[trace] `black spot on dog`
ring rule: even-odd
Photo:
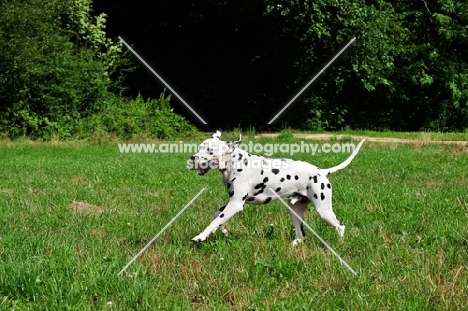
[[[248,192],[242,199],[243,201],[246,200],[247,196],[248,198]]]
[[[269,178],[267,177],[266,176],[263,180],[263,184],[264,183],[268,182]]]
[[[264,204],[266,204],[270,202],[272,198],[273,197],[267,197],[263,203]]]
[[[299,178],[296,174],[295,176],[295,180],[298,180]]]
[[[281,177],[280,182],[284,182],[284,180],[286,179],[282,178]]]
[[[254,196],[256,196],[264,192],[264,189],[260,189],[257,193],[254,193]]]
[[[261,175],[263,175],[263,170],[261,170]]]
[[[255,184],[254,189],[257,189],[264,188],[264,184],[262,183],[260,183],[256,185]]]
[[[248,160],[246,159],[244,159],[244,162],[243,162],[246,167],[248,164]]]
[[[243,169],[237,169],[237,172],[242,172]]]
[[[285,177],[289,180],[292,178],[290,177],[292,176],[288,175]]]
[[[253,201],[256,199],[253,197],[249,197],[248,196],[247,201]]]
[[[227,181],[226,186],[228,189],[231,187],[231,183],[229,182],[228,183]]]
[[[300,228],[301,232],[304,237],[306,237],[306,235],[303,224],[301,222]]]
[[[329,183],[327,183],[327,188],[330,189],[331,189],[331,184]]]
[[[325,184],[323,183],[321,183],[321,189],[322,191],[325,187]]]
[[[311,188],[308,186],[306,186],[306,190],[309,190]]]
[[[317,194],[315,194],[313,195],[315,199],[319,199],[318,198]]]
[[[321,194],[321,200],[324,200],[325,198],[325,196],[323,192]]]
[[[224,213],[223,213],[218,216],[221,218],[225,217],[224,216]]]
[[[277,187],[275,191],[278,192],[281,190],[281,187],[278,187],[278,189]]]
[[[279,169],[272,169],[272,173],[276,174],[275,175],[279,173]]]
[[[238,161],[241,161],[243,157],[243,154],[239,154],[239,158]]]
[[[234,191],[230,191],[232,192],[229,192],[229,196],[232,197],[234,195]]]
[[[309,180],[313,179],[312,178],[312,176],[309,176]]]
[[[232,180],[231,178],[231,184],[236,178],[235,176]]]
[[[315,176],[313,176],[314,183],[317,183],[318,181],[316,174]]]
[[[223,212],[226,206],[225,204],[224,206],[222,206],[219,210],[219,212]]]

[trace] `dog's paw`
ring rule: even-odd
[[[343,239],[344,237],[345,228],[347,228],[343,225],[339,225],[341,226],[336,227],[336,229],[340,238]]]
[[[290,244],[294,247],[298,245],[303,242],[303,239],[296,239]]]
[[[198,235],[193,238],[192,237],[192,241],[198,242],[202,242],[206,240],[206,236],[202,234],[200,234]]]

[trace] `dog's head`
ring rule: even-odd
[[[228,156],[235,152],[241,141],[220,141],[221,134],[221,130],[217,129],[210,139],[207,139],[200,144],[197,153],[191,156],[187,163],[188,168],[192,170],[197,170],[199,175],[203,176],[212,169],[223,169],[228,163],[225,156]]]

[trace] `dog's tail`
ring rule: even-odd
[[[364,138],[363,140],[361,140],[352,153],[345,161],[338,165],[327,169],[321,169],[321,171],[326,173],[326,175],[328,175],[344,168],[349,165],[355,156],[356,156],[365,140]]]

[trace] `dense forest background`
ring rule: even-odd
[[[43,2],[36,0],[4,0],[0,6],[0,132],[11,137],[24,135],[39,138],[84,136],[92,132],[111,132],[125,138],[141,132],[160,137],[167,137],[195,130],[186,120],[202,128],[202,124],[174,97],[170,97],[162,84],[122,46],[117,37],[121,36],[208,122],[207,127],[273,129],[267,123],[321,68],[351,38],[356,37],[354,44],[274,123],[273,128],[289,127],[310,130],[364,129],[413,131],[417,130],[458,131],[468,129],[468,3],[447,0],[433,1],[358,1],[336,0],[299,1],[293,0],[186,1],[154,1],[58,0]]]

